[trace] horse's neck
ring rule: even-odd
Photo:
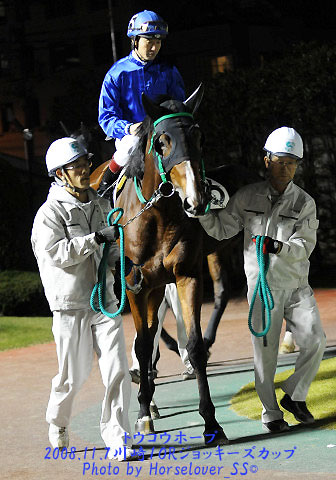
[[[143,196],[147,199],[149,199],[157,189],[162,181],[158,171],[155,166],[152,158],[148,158],[145,162],[144,175],[142,181],[142,190]]]

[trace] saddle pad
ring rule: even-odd
[[[115,187],[113,191],[113,205],[117,204],[116,203],[116,200],[118,196],[121,192],[124,187],[127,180],[127,178],[125,174],[126,167],[124,167],[121,171],[116,181],[116,183]]]
[[[123,188],[127,179],[127,178],[124,174],[120,180],[119,180],[116,188],[117,192],[117,194],[119,194]]]

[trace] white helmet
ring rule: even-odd
[[[64,137],[53,142],[49,147],[46,154],[46,164],[49,176],[54,176],[57,169],[62,167],[76,160],[82,156],[88,155],[86,148],[79,142],[75,139],[70,137]]]
[[[303,156],[303,144],[301,136],[297,133],[295,129],[288,127],[282,127],[273,131],[268,137],[265,144],[264,149],[269,152],[278,156],[288,156],[301,159]]]

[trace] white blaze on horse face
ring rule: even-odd
[[[196,178],[195,173],[189,161],[185,161],[180,164],[176,165],[171,171],[171,178],[178,193],[182,201],[184,208],[191,211],[196,209],[200,204],[202,200],[200,192],[198,191]]]
[[[194,209],[201,203],[201,197],[199,193],[197,188],[197,184],[194,171],[192,167],[190,162],[186,162],[185,168],[186,172],[186,199],[191,208]]]

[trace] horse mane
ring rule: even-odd
[[[147,115],[137,130],[135,134],[141,138],[136,148],[133,153],[127,168],[125,174],[127,178],[132,178],[136,177],[140,180],[142,180],[144,173],[144,159],[147,141],[147,137],[151,129],[152,121],[150,117]]]
[[[153,123],[153,119],[147,115],[137,130],[135,134],[141,138],[136,148],[133,153],[127,168],[124,175],[128,178],[132,178],[136,177],[140,180],[144,179],[143,178],[145,165],[144,160],[146,149],[148,134],[150,133]],[[169,111],[174,112],[179,110],[178,106],[176,106],[176,102],[167,95],[160,95],[155,102],[158,106],[160,106],[169,113]]]

